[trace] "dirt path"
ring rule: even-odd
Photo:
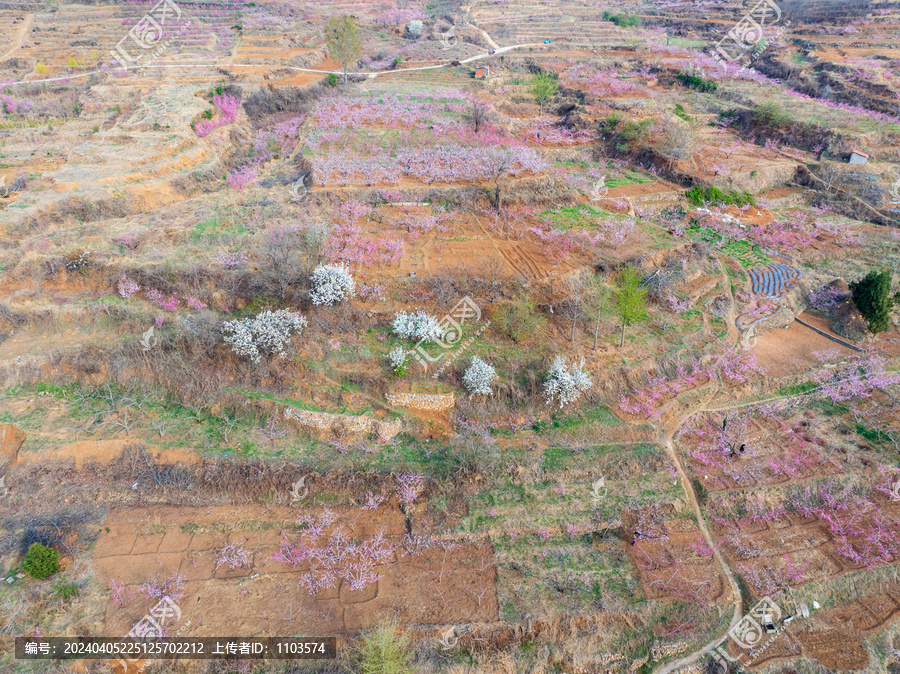
[[[674,464],[682,482],[683,488],[694,509],[698,527],[709,547],[713,550],[714,556],[722,571],[728,580],[734,600],[734,612],[729,627],[730,631],[742,618],[742,603],[740,590],[735,577],[720,550],[714,541],[703,517],[699,502],[683,465],[674,447],[673,439],[677,428],[667,432],[664,439],[667,453]],[[658,670],[656,674],[666,674],[691,664],[714,649],[724,640],[720,635],[696,652],[686,657],[671,663]]]
[[[261,64],[249,64],[197,63],[185,64],[158,64],[132,67],[133,70],[154,69],[178,69],[183,71],[187,68],[220,68],[224,67],[233,68],[260,68]],[[411,68],[379,71],[367,73],[348,72],[347,74],[363,76],[373,79],[380,75],[387,75],[407,72],[431,70],[450,67],[450,63],[443,63],[434,65]],[[105,72],[100,70],[63,77],[19,81],[9,83],[3,86],[9,86],[64,81],[89,77]],[[494,54],[486,53],[480,54],[464,59],[459,63],[468,63],[520,48],[542,46],[540,43],[524,43],[500,48],[495,50]],[[279,66],[272,64],[272,68],[286,68],[294,71],[314,73],[325,75],[331,74],[342,75],[342,70],[326,70],[310,69],[291,66]]]
[[[25,37],[29,30],[31,25],[33,14],[27,14],[23,23],[18,30],[17,34],[13,40],[13,45],[10,50],[0,57],[0,61],[3,61],[12,57],[15,51],[21,47]]]
[[[488,33],[482,29],[478,29],[482,35],[488,43],[491,48],[495,50],[499,50],[501,49],[494,41]]]

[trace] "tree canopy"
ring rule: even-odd
[[[874,334],[885,331],[889,328],[889,317],[893,303],[890,293],[891,287],[891,271],[870,271],[864,278],[849,285],[854,302],[862,315],[867,319],[870,332]]]
[[[325,39],[329,57],[341,61],[344,81],[346,84],[348,63],[355,60],[360,56],[362,49],[362,40],[356,20],[352,16],[332,16],[325,27]]]
[[[627,326],[646,319],[646,299],[647,289],[641,286],[642,278],[638,270],[628,265],[621,272],[617,286],[615,304],[617,314],[622,324],[622,333],[620,347],[624,345],[625,331]]]
[[[533,95],[540,106],[540,113],[543,114],[543,105],[551,100],[556,94],[559,88],[559,83],[557,78],[553,73],[542,72],[533,76],[531,83],[530,88]]]

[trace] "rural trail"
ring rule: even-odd
[[[666,451],[677,470],[684,491],[694,510],[698,527],[707,544],[713,552],[715,559],[729,583],[734,601],[734,612],[729,626],[729,630],[739,623],[742,617],[742,603],[740,590],[735,576],[712,537],[702,513],[700,504],[686,470],[674,446],[673,439],[678,430],[691,416],[706,411],[704,403],[699,408],[678,419],[677,423],[668,429],[663,429]],[[656,670],[655,674],[668,674],[691,664],[718,646],[724,640],[725,636],[719,636],[697,651],[686,657],[668,664]]]
[[[187,68],[219,68],[223,67],[232,68],[246,67],[253,68],[259,68],[261,64],[185,63],[179,64],[158,64],[143,66],[131,66],[129,70],[138,70],[158,68],[183,70]],[[348,76],[361,76],[373,79],[379,76],[399,73],[430,70],[450,67],[450,62],[428,66],[371,72],[347,72]],[[61,77],[19,81],[6,84],[5,86],[65,81],[93,76],[105,72],[101,70],[94,71]],[[479,54],[459,61],[461,63],[468,63],[520,48],[527,47],[543,46],[542,43],[524,43],[500,48],[496,50],[494,54],[486,53]],[[343,71],[310,69],[291,66],[273,66],[273,68],[280,67],[300,72],[316,73],[326,75],[330,74],[341,75]]]
[[[21,47],[25,37],[27,35],[31,25],[33,14],[27,14],[23,23],[19,28],[13,40],[12,47],[4,54],[0,58],[0,62],[8,59]]]

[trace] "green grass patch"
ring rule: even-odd
[[[360,416],[373,410],[370,405],[364,409],[360,411],[354,411],[350,410],[345,406],[338,410],[325,409],[305,402],[287,398],[280,398],[270,394],[247,390],[234,388],[226,388],[222,390],[238,393],[246,396],[252,399],[263,399],[282,404],[289,407],[309,411],[336,414],[346,414],[356,416]]]
[[[614,217],[627,218],[627,215],[614,214],[601,208],[590,205],[581,205],[577,206],[568,207],[545,211],[540,215],[550,218],[554,228],[561,230],[567,230],[577,227],[583,227],[590,228],[594,226],[594,219],[601,217]]]
[[[769,263],[773,260],[766,255],[760,247],[749,243],[745,240],[734,241],[711,229],[693,225],[686,230],[688,234],[719,248],[739,261],[745,267],[758,267]]]
[[[706,80],[698,76],[681,72],[676,77],[684,86],[695,89],[703,93],[711,93],[716,91],[719,85],[715,82],[710,80]]]
[[[532,428],[535,432],[541,432],[553,429],[570,429],[586,423],[596,422],[605,425],[618,425],[624,423],[606,406],[599,406],[581,411],[575,415],[569,416],[558,415],[554,413],[549,420],[535,422]]]
[[[887,444],[891,439],[891,434],[887,431],[867,427],[862,424],[857,423],[855,427],[857,434],[874,444]]]
[[[705,187],[700,185],[696,185],[685,193],[685,197],[696,206],[703,206],[708,204],[715,205],[733,205],[738,206],[751,205],[755,205],[755,200],[753,196],[747,192],[741,192],[732,190],[724,191],[712,186]]]
[[[817,384],[810,381],[800,383],[787,386],[781,388],[776,391],[776,395],[783,396],[788,396],[804,394],[809,392],[816,388]]]
[[[603,15],[603,19],[612,23],[622,28],[639,27],[642,22],[640,17],[636,15],[632,15],[625,13],[612,14],[608,11],[604,11]]]

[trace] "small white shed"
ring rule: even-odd
[[[864,165],[868,163],[869,155],[858,151],[853,150],[849,162],[851,164]]]

